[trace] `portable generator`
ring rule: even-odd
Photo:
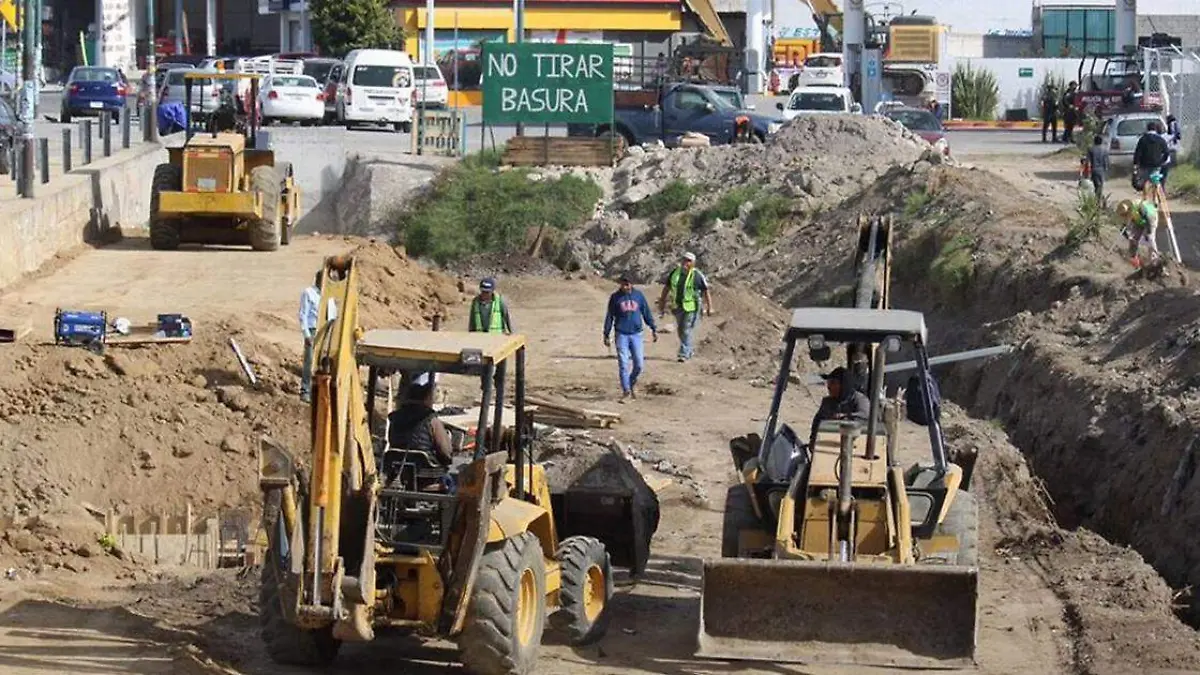
[[[107,316],[105,312],[96,312],[56,309],[54,334],[55,344],[87,347],[98,351],[103,349],[107,333]]]
[[[181,314],[159,314],[157,317],[157,331],[162,337],[173,338],[190,338],[192,335],[192,324],[189,318]]]

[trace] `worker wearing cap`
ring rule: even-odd
[[[668,298],[676,321],[680,344],[677,360],[681,362],[689,360],[694,354],[694,331],[699,320],[702,300],[704,309],[708,315],[712,316],[712,303],[706,276],[695,267],[696,256],[690,252],[686,252],[681,256],[680,263],[663,279],[663,289],[658,302],[660,316],[665,315]]]
[[[1156,240],[1156,235],[1159,216],[1157,207],[1152,201],[1143,199],[1136,200],[1124,200],[1119,203],[1116,211],[1119,218],[1125,225],[1123,233],[1129,241],[1129,253],[1136,268],[1141,266],[1139,251],[1140,245],[1144,238],[1151,251],[1151,266],[1161,265],[1162,261]]]
[[[822,375],[827,387],[827,396],[823,397],[813,420],[810,433],[810,443],[814,441],[821,422],[829,420],[846,419],[866,421],[870,414],[870,402],[867,396],[850,384],[851,374],[843,367],[838,367],[826,374]]]
[[[482,280],[479,285],[479,293],[471,303],[468,331],[473,332],[479,332],[512,334],[514,330],[508,308],[501,295],[496,292],[496,279],[488,277]]]
[[[636,398],[636,384],[644,364],[644,349],[643,326],[648,325],[652,331],[653,339],[657,343],[657,330],[649,304],[643,293],[633,287],[632,280],[627,276],[620,276],[618,290],[610,296],[603,331],[603,341],[606,347],[611,344],[610,333],[615,327],[619,377],[623,393],[622,402],[629,398]]]

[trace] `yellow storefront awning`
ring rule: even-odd
[[[568,7],[551,8],[527,7],[525,14],[525,29],[534,31],[559,30],[594,31],[609,30],[652,31],[680,31],[682,26],[682,14],[679,8],[651,7],[604,8]],[[462,30],[506,30],[512,39],[513,13],[509,7],[485,7],[458,8],[446,8],[435,11],[435,30],[453,30],[456,25]],[[404,25],[408,32],[418,31],[427,27],[425,8],[404,9]]]

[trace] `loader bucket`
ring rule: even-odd
[[[880,563],[835,563],[766,559],[727,558],[704,561],[697,657],[807,664],[844,664],[898,668],[949,669],[973,666],[976,645],[977,569],[972,567],[903,565]]]

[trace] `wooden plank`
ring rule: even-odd
[[[187,343],[191,341],[193,337],[155,337],[155,333],[159,330],[157,323],[144,323],[131,325],[129,334],[125,335],[114,333],[109,333],[105,340],[105,345],[126,346],[153,344]],[[195,327],[193,322],[193,332]]]

